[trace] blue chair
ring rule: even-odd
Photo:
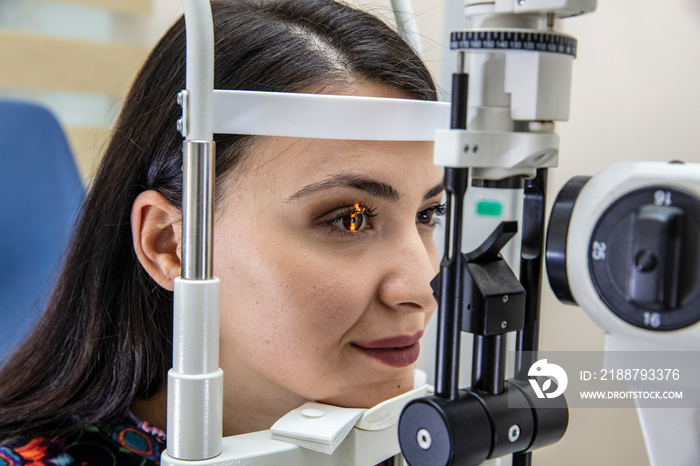
[[[58,122],[49,111],[35,104],[17,101],[0,101],[0,365],[10,352],[27,334],[38,321],[56,280],[76,216],[85,196],[85,191],[64,134]]]

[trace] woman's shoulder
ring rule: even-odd
[[[70,436],[49,438],[45,437],[15,438],[0,440],[0,466],[18,466],[29,464],[44,466],[90,466],[94,465],[105,466],[117,465],[122,466],[154,466],[160,464],[160,455],[165,447],[165,433],[130,415],[125,419],[88,427]]]

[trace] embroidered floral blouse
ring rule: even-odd
[[[91,427],[71,437],[52,439],[38,438],[13,438],[0,441],[0,466],[153,466],[160,465],[160,456],[166,445],[166,437],[164,432],[131,415],[124,422],[105,424],[95,427]],[[390,459],[376,466],[394,464]]]
[[[89,428],[69,437],[53,439],[38,438],[11,438],[0,442],[0,466],[159,466],[161,453],[165,448],[165,434],[160,430],[138,419],[133,415],[121,422],[115,422]]]

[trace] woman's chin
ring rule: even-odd
[[[369,383],[359,386],[355,385],[352,389],[344,390],[340,393],[329,397],[316,400],[319,402],[342,407],[367,409],[377,405],[387,400],[405,393],[413,388],[413,374],[411,370],[410,376],[408,376],[378,383]]]

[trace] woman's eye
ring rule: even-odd
[[[359,232],[363,231],[371,226],[371,219],[373,216],[372,212],[368,209],[358,204],[355,204],[352,209],[344,213],[332,221],[331,224],[336,227],[347,232]]]
[[[438,218],[444,215],[446,211],[446,207],[445,204],[439,204],[441,205],[434,206],[419,212],[416,216],[416,222],[428,226],[435,226],[438,222]]]

